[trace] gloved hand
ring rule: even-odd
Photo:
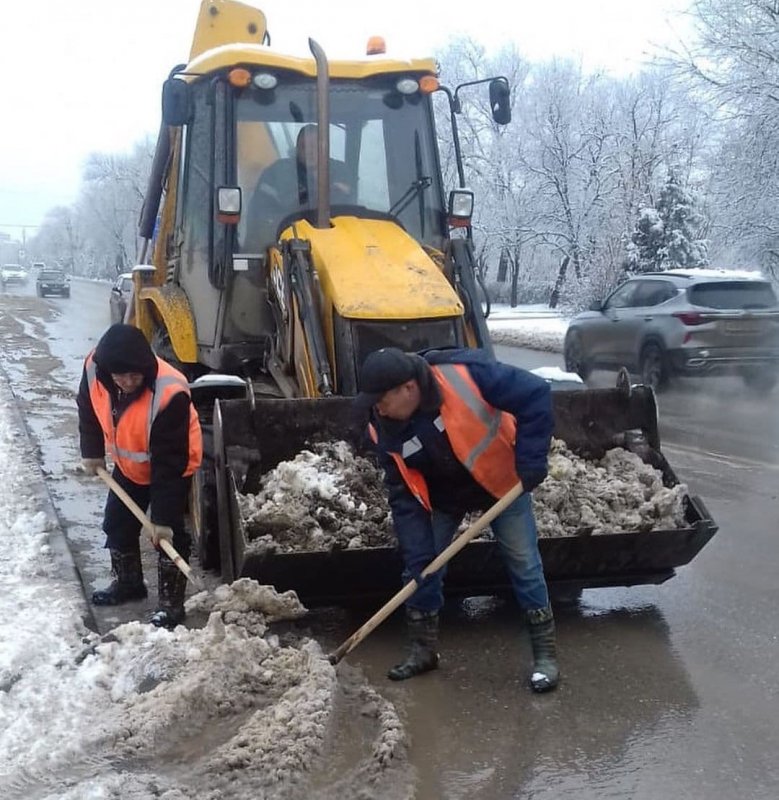
[[[106,469],[106,465],[104,456],[99,458],[82,458],[81,463],[82,469],[85,475],[90,476],[97,476],[97,472],[98,468]]]
[[[518,474],[523,486],[523,491],[526,493],[533,491],[536,487],[542,483],[548,474],[546,470],[540,470],[536,471],[524,471]]]
[[[161,540],[164,539],[172,543],[173,536],[173,532],[171,528],[167,526],[161,525],[155,523],[151,532],[150,533],[150,538],[151,542],[155,548],[159,547]]]

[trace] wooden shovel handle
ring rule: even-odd
[[[521,481],[510,490],[487,511],[482,515],[459,536],[454,539],[421,573],[422,578],[432,574],[442,567],[509,505],[523,493]],[[327,657],[330,663],[335,665],[350,652],[418,589],[418,583],[413,578],[364,624]]]
[[[146,534],[151,539],[155,532],[155,525],[129,495],[105,469],[98,467],[97,474],[126,506],[141,523]],[[175,549],[170,541],[164,538],[159,540],[159,546],[178,568],[197,589],[202,589],[202,585],[192,572],[191,568]]]

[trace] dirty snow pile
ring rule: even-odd
[[[264,476],[259,494],[238,496],[247,533],[250,551],[299,552],[392,545],[394,541],[390,515],[379,468],[371,461],[353,453],[349,445],[341,441],[316,445],[310,450],[303,450],[293,460],[282,462]],[[683,483],[671,488],[664,487],[661,472],[623,448],[612,448],[600,461],[585,460],[569,450],[563,441],[554,439],[550,451],[548,479],[534,492],[534,502],[540,537],[552,537],[628,531],[676,529],[684,526],[684,498],[688,489]]]
[[[264,477],[260,491],[255,495],[239,495],[239,503],[253,552],[268,550],[284,552],[375,547],[385,545],[392,539],[391,519],[382,484],[382,474],[371,461],[355,453],[345,441],[316,444],[311,450],[303,450],[291,461],[282,462]]]
[[[404,800],[413,796],[413,775],[407,763],[405,733],[393,705],[377,694],[358,671],[342,663],[337,674],[316,642],[296,630],[295,622],[305,611],[295,596],[244,579],[188,599],[189,621],[202,619],[204,627],[169,631],[139,622],[123,624],[101,638],[85,628],[82,620],[86,607],[76,577],[55,554],[64,541],[55,522],[10,393],[0,379],[0,650],[0,796],[5,800],[81,800],[89,798],[225,800],[252,797],[274,800],[365,798]],[[290,628],[284,634],[268,629],[273,621]]]
[[[684,527],[684,498],[688,490],[684,483],[668,488],[663,485],[661,472],[642,461],[639,456],[622,448],[611,448],[601,459],[594,461],[585,460],[571,451],[562,440],[553,439],[549,459],[549,476],[534,492],[534,504],[540,536],[547,537],[594,534],[625,531],[666,530]]]
[[[410,797],[409,786],[397,774],[405,754],[405,733],[393,706],[378,695],[357,673],[344,666],[340,681],[315,640],[294,637],[285,644],[267,630],[269,622],[298,617],[305,612],[293,593],[280,594],[247,578],[209,593],[200,593],[187,602],[188,613],[207,612],[206,627],[190,630],[180,626],[171,632],[138,622],[123,624],[76,655],[39,665],[25,673],[3,699],[1,745],[4,758],[0,781],[3,797],[40,797],[76,800],[86,797],[165,798],[171,800],[257,797],[287,799],[312,797],[335,798],[354,796],[359,786],[365,797]],[[329,774],[328,763],[340,746],[334,731],[345,706],[359,708],[360,745],[356,752],[340,753],[343,769],[336,775]]]

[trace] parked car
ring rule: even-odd
[[[605,299],[572,319],[565,336],[564,353],[566,369],[586,379],[594,368],[617,368],[624,366],[641,376],[643,383],[659,390],[665,388],[674,375],[696,376],[730,374],[739,374],[748,386],[760,391],[769,391],[776,385],[779,374],[779,301],[771,283],[756,272],[700,269],[647,273],[624,282]]]
[[[3,286],[11,284],[16,284],[25,285],[28,280],[28,275],[22,266],[15,264],[7,264],[0,267],[0,282]]]
[[[36,291],[39,297],[43,297],[52,294],[59,295],[66,298],[70,298],[70,280],[67,274],[60,269],[46,268],[39,271],[36,280]]]
[[[117,278],[111,290],[109,301],[111,323],[119,323],[123,321],[128,302],[132,291],[132,273],[122,273]]]

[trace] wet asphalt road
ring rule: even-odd
[[[441,670],[399,685],[386,681],[384,671],[399,655],[403,629],[397,616],[376,631],[349,657],[398,708],[411,735],[410,767],[416,774],[419,800],[538,798],[776,798],[779,794],[779,694],[776,677],[779,649],[776,609],[779,605],[778,396],[756,398],[726,379],[698,387],[686,384],[660,396],[662,448],[679,477],[703,498],[721,529],[694,561],[663,586],[586,591],[579,605],[557,609],[563,683],[555,694],[535,697],[524,687],[530,653],[513,606],[479,598],[446,608],[442,625]],[[103,487],[73,474],[77,445],[73,401],[82,359],[108,324],[108,285],[73,282],[72,299],[36,299],[30,287],[0,294],[1,359],[30,428],[53,499],[72,544],[87,590],[105,578],[105,557],[98,534]],[[331,610],[312,613],[310,628],[327,649],[337,644],[364,621],[364,614]],[[559,356],[499,347],[499,358],[529,367],[559,364]],[[101,630],[121,620],[121,615],[98,619]],[[614,376],[599,372],[594,382],[609,386]],[[344,726],[343,747],[350,747],[349,728]],[[141,615],[143,607],[125,611]]]

